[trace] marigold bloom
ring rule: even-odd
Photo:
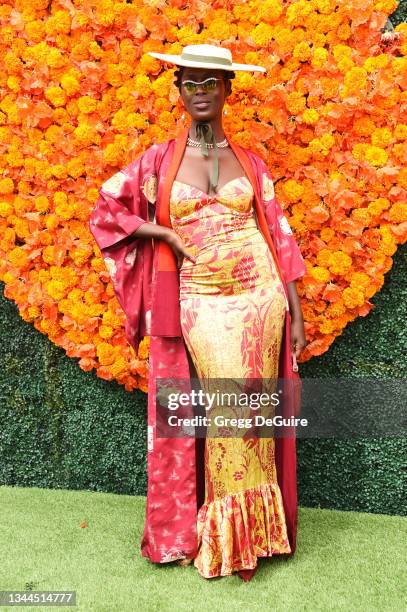
[[[80,366],[87,371],[95,367],[100,378],[117,380],[129,390],[137,387],[147,389],[148,338],[141,342],[138,356],[132,354],[124,337],[124,316],[114,292],[105,263],[87,227],[88,214],[98,198],[101,182],[141,154],[149,145],[173,137],[182,123],[178,89],[173,84],[174,67],[169,68],[147,54],[149,50],[180,54],[183,46],[209,40],[230,46],[237,61],[267,66],[265,75],[237,72],[226,107],[225,128],[235,142],[259,152],[275,177],[276,194],[307,261],[307,281],[299,284],[305,319],[313,325],[304,359],[325,352],[347,323],[370,309],[368,301],[381,287],[393,253],[407,238],[405,191],[407,187],[406,150],[407,125],[400,121],[400,109],[407,99],[402,85],[407,66],[407,24],[399,24],[387,41],[378,28],[366,27],[394,11],[395,0],[367,0],[363,7],[363,23],[354,23],[355,5],[342,3],[339,11],[334,0],[298,0],[289,3],[273,0],[213,4],[202,2],[186,7],[163,0],[145,0],[139,5],[104,0],[91,12],[79,10],[73,14],[61,5],[48,10],[49,1],[37,0],[26,5],[14,18],[10,3],[1,6],[3,63],[0,80],[7,91],[0,101],[0,141],[6,146],[0,159],[0,276],[20,308],[21,316],[80,359]],[[27,293],[40,302],[27,305]]]

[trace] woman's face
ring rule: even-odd
[[[222,111],[226,97],[230,94],[230,81],[224,79],[225,75],[223,70],[216,69],[194,68],[185,67],[182,69],[181,82],[181,96],[186,110],[191,116],[194,121],[205,122],[213,120],[222,116]],[[205,81],[210,86],[205,88],[205,84],[196,86],[184,82],[193,81],[197,83]],[[207,81],[207,79],[216,79],[215,82]]]

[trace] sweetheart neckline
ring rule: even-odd
[[[222,191],[223,190],[232,183],[237,181],[240,180],[245,180],[250,186],[251,188],[251,184],[247,177],[243,175],[244,176],[236,177],[237,178],[231,180],[226,183],[215,193],[211,196],[210,194],[205,191],[195,186],[190,184],[183,181],[180,181],[175,179],[174,182],[186,186],[202,193],[209,198],[219,196]]]

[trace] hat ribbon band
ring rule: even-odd
[[[199,63],[214,63],[223,65],[228,66],[232,66],[232,62],[228,59],[211,56],[199,56],[192,54],[186,53],[182,53],[181,56],[182,60],[193,61]]]

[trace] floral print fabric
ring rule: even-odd
[[[170,212],[173,227],[196,258],[196,264],[185,258],[180,271],[180,295],[182,332],[203,388],[210,393],[219,389],[219,379],[266,379],[264,390],[270,393],[278,375],[278,365],[287,300],[270,251],[256,223],[252,205],[254,194],[250,183],[244,176],[228,182],[212,197],[193,186],[175,181],[171,190]],[[226,429],[221,437],[207,437],[205,445],[205,501],[199,510],[197,518],[198,550],[194,563],[200,574],[206,578],[231,574],[241,569],[251,569],[256,566],[258,557],[291,552],[287,536],[282,497],[277,481],[274,438],[241,438]],[[227,407],[231,414],[239,408]],[[225,408],[220,406],[218,412],[224,414]]]

